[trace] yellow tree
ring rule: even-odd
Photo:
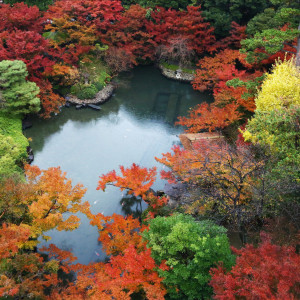
[[[0,184],[0,198],[2,199],[0,207],[0,223],[6,222],[18,224],[28,224],[31,232],[31,240],[26,242],[26,246],[31,248],[37,245],[36,237],[41,236],[46,239],[50,238],[43,234],[50,229],[65,230],[72,230],[78,227],[80,219],[75,214],[78,212],[86,212],[89,207],[87,202],[81,204],[81,200],[86,191],[80,183],[73,187],[71,182],[59,168],[50,168],[47,170],[41,170],[36,166],[27,165],[25,168],[26,182],[19,180],[8,179]]]

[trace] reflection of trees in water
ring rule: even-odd
[[[127,72],[123,73],[115,80],[118,86],[114,96],[107,102],[101,105],[102,111],[95,111],[89,108],[85,108],[77,110],[73,106],[69,108],[63,108],[62,113],[47,120],[40,119],[36,117],[31,118],[33,123],[33,127],[25,131],[25,136],[34,138],[31,147],[37,152],[42,150],[46,140],[52,135],[61,131],[68,120],[72,121],[75,128],[74,135],[77,129],[85,127],[89,128],[95,125],[96,121],[105,118],[105,122],[109,125],[116,124],[121,120],[120,107],[130,114],[137,122],[142,124],[157,122],[165,124],[170,123],[164,127],[170,130],[170,134],[174,134],[173,127],[178,115],[182,116],[187,114],[189,108],[210,98],[212,98],[193,90],[190,84],[173,81],[162,76],[159,70],[151,66],[136,67],[132,72]]]
[[[120,76],[113,80],[113,82],[116,86],[117,89],[129,89],[131,86],[132,79],[133,77],[133,73],[131,72],[123,72]]]
[[[122,207],[122,212],[126,215],[131,215],[135,218],[140,218],[142,213],[142,199],[134,196],[127,193],[125,197],[124,197],[120,200],[120,204]]]
[[[102,111],[96,111],[89,108],[85,108],[77,110],[73,105],[69,108],[63,108],[61,113],[49,119],[42,119],[36,116],[33,116],[29,118],[33,125],[30,129],[25,130],[24,135],[28,137],[32,138],[31,147],[36,151],[41,151],[47,138],[56,133],[60,132],[65,124],[70,120],[75,122],[74,126],[79,125],[76,127],[90,126],[90,122],[96,120],[106,117],[112,113],[118,113],[120,106],[118,102],[114,101],[111,103],[105,103],[102,107]]]

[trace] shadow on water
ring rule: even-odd
[[[182,132],[182,128],[173,125],[178,116],[187,115],[190,108],[205,101],[211,101],[213,97],[193,90],[191,85],[174,81],[164,78],[155,67],[137,67],[132,72],[122,74],[118,80],[118,87],[110,100],[102,105],[100,111],[95,111],[87,108],[76,111],[75,107],[63,108],[61,113],[48,120],[32,118],[33,127],[25,131],[25,135],[32,138],[31,146],[35,155],[34,163],[43,169],[59,165],[63,171],[67,172],[67,177],[72,179],[73,184],[82,183],[88,190],[83,200],[89,202],[93,213],[102,213],[106,215],[116,214],[140,216],[141,212],[147,207],[145,203],[131,197],[111,186],[107,187],[105,192],[96,190],[99,176],[114,169],[118,171],[120,164],[128,168],[133,162],[144,167],[151,167],[156,166],[159,172],[163,167],[153,158],[169,151],[173,145],[179,144],[178,135]],[[89,224],[89,220],[81,214],[81,224],[79,228],[70,232],[60,232],[53,230],[46,234],[52,237],[51,242],[63,249],[72,249],[73,254],[78,257],[80,264],[105,259],[105,255],[97,241],[98,237],[97,229]],[[158,177],[152,189],[162,189],[165,183]],[[50,243],[42,241],[40,246],[46,246]]]
[[[120,200],[120,204],[122,207],[122,211],[124,215],[131,215],[135,218],[140,218],[142,214],[143,210],[142,203],[142,199],[140,198],[138,198],[132,195],[126,194],[127,195]]]

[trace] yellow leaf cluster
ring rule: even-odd
[[[31,237],[35,238],[41,236],[46,239],[49,238],[43,234],[48,230],[56,228],[58,230],[72,230],[78,227],[80,219],[73,214],[80,211],[84,211],[88,208],[86,203],[81,203],[81,200],[86,190],[79,184],[73,187],[71,181],[66,178],[65,174],[58,168],[51,168],[42,171],[33,166],[26,166],[26,174],[28,179],[28,183],[31,188],[31,192],[28,196],[27,200],[29,203],[28,207],[31,218]],[[63,213],[69,213],[68,217]],[[37,180],[35,179],[39,176]]]
[[[264,111],[270,111],[275,109],[279,109],[283,107],[289,107],[292,105],[300,105],[300,76],[299,67],[295,66],[295,62],[292,58],[292,60],[282,62],[278,61],[274,66],[272,73],[268,74],[262,85],[261,90],[258,95],[255,101],[257,110]]]

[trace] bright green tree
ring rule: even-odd
[[[285,176],[288,175],[299,177],[298,173],[300,168],[300,106],[290,106],[292,107],[278,109],[267,112],[258,111],[255,113],[255,117],[250,120],[247,126],[247,131],[244,136],[248,136],[251,141],[265,147],[268,147],[274,155],[278,157],[278,163],[275,169],[277,174],[282,175],[284,166]]]
[[[27,139],[22,133],[22,122],[20,118],[16,116],[11,116],[5,115],[0,113],[0,138],[1,142],[0,147],[0,179],[4,176],[9,176],[16,172],[23,172],[19,166],[22,166],[22,161],[26,159],[27,155],[26,149],[29,144]]]
[[[0,135],[0,141],[1,139],[0,148],[0,179],[4,176],[8,176],[18,171],[20,171],[20,168],[16,165],[16,161],[20,158],[20,154],[22,150],[20,148],[10,136],[5,136],[1,134]]]
[[[22,61],[12,61],[4,60],[0,62],[0,108],[2,112],[7,113],[14,115],[19,115],[38,112],[40,109],[40,100],[37,96],[39,93],[39,89],[35,83],[27,81],[26,78],[28,75],[27,69],[25,63]]]
[[[208,285],[210,278],[209,270],[219,262],[223,262],[225,267],[231,267],[234,262],[234,257],[231,253],[229,244],[225,228],[218,226],[209,221],[205,221],[197,222],[190,216],[178,214],[168,217],[157,217],[150,222],[149,230],[143,232],[143,237],[148,241],[147,244],[151,249],[152,256],[158,264],[165,260],[169,270],[158,270],[160,276],[164,277],[164,283],[168,289],[168,292],[171,299],[205,299],[211,296],[212,289]]]
[[[267,75],[263,83],[260,91],[255,101],[257,108],[253,117],[249,122],[243,134],[245,140],[261,146],[269,148],[273,156],[277,158],[273,168],[280,177],[284,177],[291,176],[299,181],[300,155],[300,76],[299,67],[296,67],[294,59],[289,61],[277,62],[271,73]]]

